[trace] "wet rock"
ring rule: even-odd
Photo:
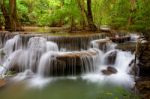
[[[139,73],[140,79],[139,78],[136,82],[136,88],[138,89],[140,96],[141,94],[142,99],[150,99],[150,60],[149,62],[150,58],[150,42],[146,42],[148,43],[144,43],[140,45],[138,50],[137,57],[139,60],[139,64],[138,64],[140,71]]]
[[[150,57],[150,43],[149,42],[145,44],[143,44],[141,45],[138,52],[139,64],[138,63],[140,70],[140,76],[149,76],[150,74],[150,61],[149,63]]]
[[[130,41],[130,36],[124,36],[122,37],[112,37],[110,38],[113,42],[118,43],[123,43],[127,41]]]
[[[110,53],[109,54],[106,58],[105,60],[107,60],[106,64],[109,65],[115,64],[116,59],[117,55],[117,51],[114,51]]]
[[[101,26],[100,29],[100,31],[104,32],[111,33],[111,28],[107,26]]]
[[[136,82],[136,87],[138,90],[140,94],[141,98],[142,99],[150,99],[150,78],[149,77],[147,78],[141,77],[143,78],[141,78],[137,81]]]
[[[108,66],[106,70],[102,70],[101,72],[105,75],[110,75],[118,73],[117,72],[117,70],[113,67]]]
[[[95,60],[93,58],[97,56],[98,52],[94,51],[82,51],[80,52],[68,52],[70,53],[65,52],[62,54],[58,54],[58,56],[56,56],[56,59],[54,59],[51,65],[52,66],[48,66],[50,70],[49,74],[48,75],[58,76],[62,75],[60,76],[65,75],[77,75],[87,71],[88,70],[89,72],[94,71],[95,67],[94,69],[95,65],[93,64],[95,64]]]
[[[95,40],[91,42],[91,46],[94,48],[96,48],[100,49],[105,52],[107,51],[107,49],[108,45],[112,43],[113,42],[109,39],[98,39],[100,40]]]
[[[1,79],[0,80],[0,88],[6,85],[6,81]]]
[[[124,51],[129,51],[134,52],[136,48],[136,42],[127,42],[123,43],[119,43],[116,48]]]

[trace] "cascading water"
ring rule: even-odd
[[[7,41],[5,45],[3,50],[6,55],[8,56],[13,52],[19,49],[22,49],[22,40],[20,36],[19,35],[15,35],[17,36],[13,36],[15,37]]]
[[[130,62],[134,59],[134,55],[129,52],[118,50],[114,48],[118,45],[109,40],[108,38],[104,39],[95,40],[91,41],[92,49],[79,51],[70,51],[68,52],[64,51],[62,52],[58,50],[58,47],[56,43],[49,41],[48,42],[46,38],[40,37],[34,37],[30,38],[28,42],[27,47],[23,46],[21,37],[18,35],[13,38],[7,41],[3,49],[1,50],[7,55],[9,55],[3,61],[3,65],[0,69],[0,74],[4,75],[8,70],[14,70],[18,72],[23,72],[25,73],[20,73],[15,77],[19,78],[23,75],[22,79],[26,79],[30,75],[36,75],[36,77],[41,77],[41,78],[49,76],[63,76],[68,75],[75,76],[81,74],[81,78],[84,79],[91,81],[97,82],[110,81],[116,83],[122,84],[129,85],[133,86],[134,82],[134,80],[130,74],[129,73],[130,68],[129,66]],[[110,67],[113,71],[114,69],[115,73],[110,73]],[[123,78],[126,77],[126,79]],[[110,74],[108,75],[109,72]]]
[[[3,64],[3,66],[1,70],[0,74],[6,74],[4,73],[10,69],[12,69],[18,72],[22,72],[26,70],[26,69],[30,69],[35,72],[36,66],[39,62],[41,57],[43,54],[44,53],[51,50],[56,51],[58,51],[58,45],[53,42],[48,41],[44,38],[40,37],[34,37],[29,40],[27,48],[22,49],[22,44],[21,39],[19,35],[15,36],[13,36],[15,37],[7,41],[3,49],[2,50],[7,57],[4,61]]]

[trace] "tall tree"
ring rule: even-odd
[[[127,28],[129,28],[129,27],[133,22],[134,16],[133,16],[136,12],[136,0],[130,0],[130,15],[129,15]]]
[[[85,17],[86,17],[86,12],[84,4],[85,6],[84,1],[85,0],[77,0],[78,6],[80,10],[82,19],[81,21],[82,27],[84,30],[86,26],[87,25]]]
[[[11,27],[11,31],[17,31],[22,30],[21,25],[19,22],[18,18],[17,17],[17,13],[16,4],[16,0],[9,0],[9,4],[10,8],[9,7],[10,15],[10,21]]]
[[[91,7],[92,3],[91,0],[86,0],[87,5],[87,9],[85,9],[84,4],[84,0],[77,0],[77,2],[81,11],[81,13],[84,20],[84,16],[85,14],[88,24],[88,26],[89,30],[94,31],[98,30],[97,29],[96,25],[94,24],[92,10],[92,5]],[[85,25],[85,21],[83,21],[84,23]]]
[[[10,18],[9,13],[4,3],[4,0],[1,0],[0,2],[0,6],[3,16],[5,20],[5,28],[6,30],[10,30],[11,28],[10,22]]]
[[[88,23],[88,26],[91,31],[96,31],[97,29],[94,23],[93,18],[91,4],[92,6],[91,0],[87,0],[87,11],[86,15]]]

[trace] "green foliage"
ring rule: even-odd
[[[69,24],[70,20],[70,17],[73,16],[73,18],[79,22],[80,18],[80,12],[77,6],[76,0],[36,0],[36,3],[35,0],[17,0],[17,5],[19,17],[20,21],[24,24],[29,25],[48,26],[57,26],[67,24]]]
[[[69,25],[73,24],[79,27],[82,23],[82,17],[80,9],[78,5],[77,0],[27,0],[16,0],[17,4],[17,7],[18,17],[20,21],[23,25],[50,26],[58,26]],[[92,9],[94,21],[97,26],[104,25],[109,25],[116,29],[125,29],[134,30],[138,31],[148,29],[150,28],[150,12],[149,14],[150,8],[150,4],[149,0],[136,0],[135,5],[134,11],[131,11],[133,5],[131,1],[125,0],[92,0]],[[0,25],[4,24],[4,19],[2,15],[2,13],[0,10]],[[6,10],[9,10],[9,0],[3,0],[5,1],[5,5],[8,9]],[[84,0],[85,5],[84,7],[86,11],[86,0]]]

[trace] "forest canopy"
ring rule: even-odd
[[[150,12],[149,14],[150,8],[150,4],[149,0],[35,0],[1,0],[0,3],[0,24],[1,26],[5,26],[5,29],[16,30],[20,30],[22,29],[17,27],[26,26],[42,26],[58,27],[67,26],[84,29],[87,27],[91,30],[95,30],[101,26],[102,25],[106,25],[110,26],[115,29],[120,29],[135,30],[137,31],[149,28],[150,24]],[[9,21],[11,24],[11,26],[8,25]]]

